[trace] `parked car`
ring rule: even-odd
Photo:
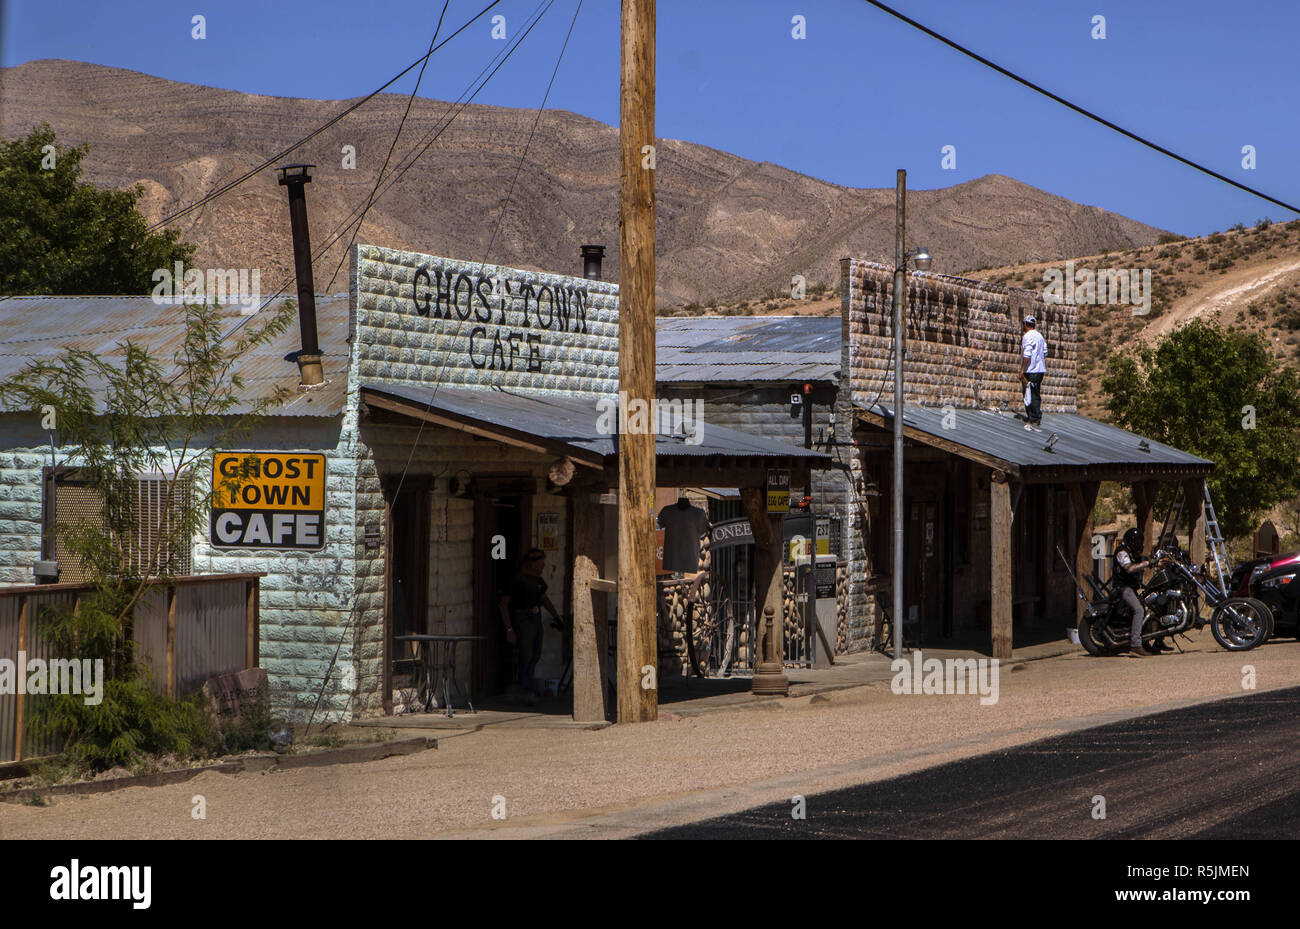
[[[1287,554],[1254,559],[1237,565],[1230,578],[1230,592],[1232,596],[1253,597],[1268,605],[1273,614],[1273,635],[1300,637],[1300,551]]]

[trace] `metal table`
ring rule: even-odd
[[[450,718],[454,716],[450,690],[455,687],[459,695],[464,697],[470,712],[475,712],[472,703],[467,694],[461,692],[455,678],[455,662],[457,645],[462,642],[473,642],[486,640],[486,636],[465,635],[412,634],[393,637],[395,641],[420,643],[425,671],[424,691],[426,712],[431,711],[433,698],[441,686],[446,717]],[[440,675],[440,680],[435,680],[435,673]]]

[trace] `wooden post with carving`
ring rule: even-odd
[[[1086,597],[1091,597],[1092,592],[1085,579],[1085,575],[1092,573],[1092,549],[1093,521],[1092,516],[1100,486],[1099,482],[1071,483],[1069,488],[1075,531],[1074,573]],[[1087,606],[1086,602],[1076,599],[1076,625],[1082,618]]]
[[[755,547],[755,596],[759,617],[756,639],[756,674],[752,684],[752,692],[761,695],[788,695],[789,683],[783,671],[783,631],[784,625],[783,566],[784,517],[781,513],[769,514],[766,510],[766,494],[763,488],[742,488],[741,493],[742,505],[751,525]],[[763,618],[772,616],[772,627],[769,642],[769,631]]]
[[[1206,558],[1206,535],[1204,493],[1204,479],[1198,477],[1182,481],[1185,498],[1185,506],[1189,523],[1189,535],[1188,554],[1193,564],[1203,564]]]
[[[1011,658],[1013,643],[1013,580],[1012,533],[1017,495],[1005,472],[994,470],[990,482],[990,584],[991,643],[993,657],[1003,661]]]
[[[654,208],[655,0],[623,0],[622,11],[620,142],[621,177],[620,198],[620,265],[619,390],[629,403],[652,403],[655,396],[655,213]],[[627,421],[620,415],[618,509],[619,532],[617,717],[619,722],[651,721],[657,718],[657,659],[655,561],[655,439],[653,425],[634,434],[627,432]]]
[[[595,494],[575,490],[572,509],[573,579],[572,628],[573,668],[573,719],[584,722],[599,722],[608,719],[608,632],[606,610],[606,593],[596,590],[591,583],[599,578],[599,564],[603,557],[604,512]]]
[[[1136,526],[1142,534],[1144,551],[1150,551],[1161,541],[1154,539],[1154,508],[1158,482],[1154,480],[1137,480],[1132,483],[1132,489],[1136,519]]]

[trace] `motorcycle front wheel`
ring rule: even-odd
[[[1220,646],[1230,651],[1241,651],[1253,649],[1267,640],[1272,631],[1273,621],[1271,610],[1262,602],[1254,598],[1235,597],[1224,600],[1214,608],[1210,624],[1213,635]]]

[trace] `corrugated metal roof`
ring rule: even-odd
[[[380,384],[363,386],[363,399],[368,395],[383,395],[405,401],[423,410],[443,414],[476,424],[487,430],[498,429],[521,436],[530,436],[566,445],[604,458],[615,454],[614,436],[600,433],[601,408],[597,406],[599,398],[581,398],[498,390],[468,390],[444,387],[437,390]],[[822,453],[705,423],[701,442],[696,445],[687,444],[682,437],[662,435],[656,436],[656,456],[661,457],[791,457],[809,459],[814,467],[829,465],[831,459]]]
[[[695,317],[658,319],[656,333],[656,377],[659,382],[707,382],[746,383],[766,381],[836,381],[841,367],[841,321],[839,317],[788,316],[753,316],[745,317]]]
[[[80,348],[108,358],[121,354],[120,344],[129,340],[149,350],[158,359],[170,359],[181,349],[185,331],[183,307],[157,304],[149,295],[123,296],[19,296],[0,298],[0,381],[15,375],[34,359],[54,360],[65,348]],[[317,297],[317,325],[326,385],[306,391],[298,390],[298,366],[283,356],[300,348],[299,330],[295,321],[274,341],[246,354],[232,370],[245,380],[244,397],[251,401],[271,396],[281,385],[294,391],[285,403],[272,412],[276,415],[307,416],[336,416],[343,408],[347,381],[349,296],[341,294]],[[233,305],[222,313],[227,336],[256,317],[241,316]]]
[[[904,409],[904,426],[1019,467],[1042,468],[1101,466],[1113,467],[1159,465],[1206,471],[1214,467],[1212,462],[1117,427],[1076,414],[1043,413],[1041,432],[1026,431],[1023,422],[1012,414],[980,409],[956,409],[950,428],[944,428],[945,410],[941,408],[907,405]],[[859,414],[871,413],[882,418],[886,426],[892,429],[893,407],[877,404],[867,409],[858,408]],[[1046,446],[1053,435],[1057,437],[1050,450]],[[1149,446],[1144,450],[1139,444],[1144,442]]]

